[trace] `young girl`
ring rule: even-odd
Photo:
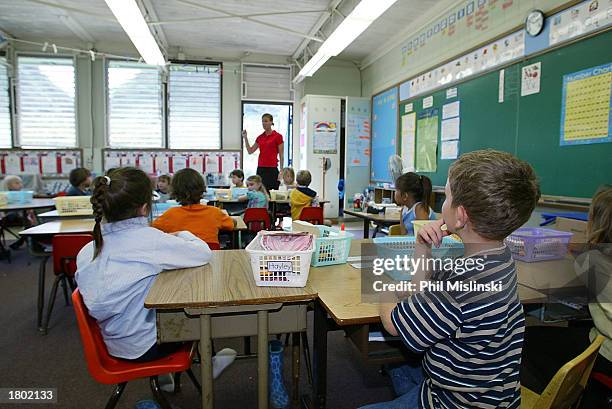
[[[284,187],[285,190],[288,190],[293,189],[297,187],[297,184],[295,182],[295,173],[292,167],[286,167],[282,169],[281,174],[281,179],[282,184],[281,187]]]
[[[22,180],[19,176],[13,175],[8,175],[4,177],[3,185],[3,189],[1,190],[10,191],[19,191],[23,189],[23,184]]]
[[[185,230],[190,232],[213,247],[219,248],[219,240],[218,236],[219,230],[233,230],[235,223],[233,219],[219,208],[200,204],[203,192],[207,189],[202,175],[193,169],[187,168],[178,171],[172,179],[172,195],[182,206],[169,209],[153,222],[152,226],[167,233]]]
[[[154,309],[144,309],[144,300],[157,275],[164,270],[200,266],[211,261],[212,253],[207,244],[186,230],[170,235],[149,226],[147,217],[151,209],[152,195],[150,178],[142,171],[134,168],[118,168],[94,180],[91,201],[95,216],[94,239],[78,253],[76,279],[85,304],[91,316],[97,320],[105,343],[110,354],[115,357],[143,362],[154,360],[172,353],[178,348],[177,344],[157,344],[156,313]]]
[[[237,199],[240,201],[248,201],[248,208],[267,208],[269,198],[268,193],[266,189],[263,184],[262,178],[258,175],[253,175],[247,178],[247,186],[248,190],[247,195],[242,196]]]
[[[170,199],[171,191],[170,193],[171,181],[171,177],[166,174],[159,176],[157,182],[157,186],[156,192],[159,197],[159,202],[165,202]]]
[[[432,190],[431,180],[426,176],[419,175],[413,172],[409,172],[402,175],[396,180],[395,187],[395,201],[398,205],[403,206],[400,223],[402,235],[414,235],[412,220],[435,220],[435,214],[429,205],[429,201]]]
[[[0,212],[0,220],[7,226],[15,226],[20,225],[25,228],[29,228],[34,224],[36,216],[32,210],[26,211],[11,211],[6,213]],[[21,191],[23,188],[23,181],[19,176],[13,175],[8,175],[4,178],[2,190],[9,191]],[[9,246],[13,250],[19,249],[25,242],[25,237],[23,235]]]

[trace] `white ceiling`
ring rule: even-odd
[[[158,38],[173,57],[180,47],[187,55],[223,58],[242,58],[245,53],[275,55],[289,57],[296,51],[316,23],[326,12],[333,0],[226,0],[222,1],[202,0],[140,0],[142,6],[151,12],[148,20],[162,23],[152,25],[158,32]],[[103,0],[0,0],[0,30],[20,39],[69,46],[94,47],[101,51],[132,53],[135,49]],[[431,16],[432,12],[453,4],[455,0],[399,0],[338,57],[359,62],[376,51],[400,33],[410,28],[415,29]]]

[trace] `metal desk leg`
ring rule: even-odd
[[[201,358],[201,369],[202,391],[202,409],[213,409],[214,403],[213,385],[212,366],[212,342],[211,338],[212,334],[211,329],[211,315],[200,315],[200,330],[201,334],[200,338]]]
[[[268,354],[268,311],[258,311],[257,316],[258,322],[257,326],[258,338],[258,409],[268,409],[268,373],[269,369]]]
[[[42,319],[44,307],[44,299],[45,281],[46,263],[50,256],[42,256],[39,268],[38,285],[38,290],[37,313],[37,327],[39,331],[44,332],[44,330],[42,327]]]
[[[364,224],[363,228],[364,232],[364,239],[368,239],[369,237],[369,228],[370,222],[368,219],[364,219]]]
[[[327,364],[327,313],[319,301],[314,302],[314,325],[313,348],[313,381],[312,400],[309,405],[303,405],[311,408],[324,409],[326,405],[326,386]]]

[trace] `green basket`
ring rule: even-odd
[[[342,232],[337,229],[325,226],[317,225],[320,233],[320,237],[317,237],[315,241],[314,252],[311,261],[311,265],[316,267],[346,263],[350,251],[352,236],[346,232]]]

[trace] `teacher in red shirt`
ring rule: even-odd
[[[258,160],[257,174],[263,179],[263,184],[268,191],[278,189],[279,185],[278,175],[279,177],[279,157],[280,159],[280,166],[282,169],[284,160],[283,153],[283,136],[279,133],[272,129],[273,124],[273,116],[268,113],[262,114],[262,124],[264,132],[257,137],[254,144],[250,146],[247,136],[246,130],[242,130],[242,136],[248,153],[251,154],[260,149]]]

